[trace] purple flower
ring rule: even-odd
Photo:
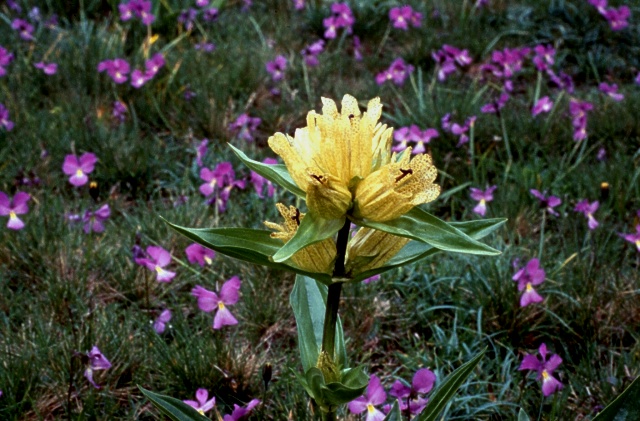
[[[40,69],[47,75],[52,75],[56,73],[57,71],[57,66],[59,66],[55,63],[46,63],[41,61],[35,64],[34,63],[34,67]]]
[[[355,21],[351,10],[347,3],[335,3],[331,5],[332,16],[324,19],[323,24],[325,28],[324,37],[326,39],[332,39],[336,37],[338,28],[346,28],[348,34],[352,32],[352,26]]]
[[[570,102],[570,106],[569,110],[572,118],[572,122],[574,129],[574,134],[573,139],[576,141],[580,141],[585,139],[587,135],[586,129],[587,125],[587,112],[592,110],[594,106],[590,103],[585,101],[579,101],[571,98]]]
[[[195,43],[194,49],[198,51],[201,51],[206,53],[210,53],[214,51],[216,47],[213,43],[208,42],[204,40],[202,40],[202,41],[196,44]]]
[[[274,60],[266,63],[265,67],[267,71],[271,76],[273,81],[276,82],[282,80],[284,76],[287,65],[287,59],[282,55],[278,55]]]
[[[545,112],[546,113],[550,111],[553,107],[553,103],[549,98],[548,96],[544,96],[538,100],[532,109],[532,116],[536,116],[541,113]]]
[[[628,20],[630,16],[630,10],[628,6],[624,5],[617,8],[611,8],[605,11],[603,15],[609,23],[612,30],[617,31],[624,29],[628,26]]]
[[[405,30],[408,30],[408,25],[410,24],[415,27],[420,27],[421,25],[422,14],[414,11],[410,5],[404,6],[391,8],[389,12],[389,17],[392,23],[394,28]]]
[[[235,173],[230,162],[225,161],[218,164],[213,171],[205,167],[201,169],[200,174],[201,179],[206,182],[199,187],[199,191],[206,197],[207,197],[213,194],[217,188],[219,189],[228,184],[235,178]]]
[[[183,402],[189,405],[195,409],[201,414],[203,415],[210,410],[215,406],[215,396],[208,400],[208,390],[203,388],[199,388],[196,392],[196,401],[190,400],[183,400]]]
[[[128,111],[126,106],[123,102],[118,100],[113,103],[112,117],[121,123],[125,121],[125,115]]]
[[[635,244],[635,245],[639,253],[640,251],[640,224],[639,224],[635,226],[636,230],[636,233],[625,234],[621,234],[624,239],[629,242]],[[639,217],[640,215],[640,210],[639,212]]]
[[[34,39],[33,35],[34,27],[30,23],[25,20],[21,19],[15,19],[12,21],[11,28],[19,32],[19,36],[24,40],[30,41]]]
[[[84,227],[84,231],[87,235],[92,232],[100,233],[104,231],[105,228],[103,222],[110,217],[110,209],[108,204],[105,204],[98,209],[94,212],[87,210],[83,217]]]
[[[31,197],[28,193],[22,192],[18,192],[14,195],[13,199],[9,199],[8,195],[0,191],[0,216],[9,216],[7,227],[13,230],[20,230],[25,226],[24,222],[16,215],[26,214],[29,210],[27,203]]]
[[[165,60],[163,54],[159,53],[156,53],[149,59],[145,61],[145,75],[150,79],[154,77],[158,72],[165,64]]]
[[[229,125],[229,130],[233,133],[236,138],[242,139],[248,142],[252,142],[254,140],[253,136],[258,127],[261,123],[261,119],[257,117],[252,117],[245,113],[239,115],[235,121]]]
[[[4,48],[5,47],[0,46],[0,77],[6,75],[6,71],[5,67],[9,65],[12,60],[14,59],[14,55]]]
[[[202,8],[208,6],[209,2],[209,0],[196,0],[195,3],[196,6],[200,8]]]
[[[584,214],[588,221],[588,226],[591,231],[598,227],[599,224],[597,220],[594,218],[593,213],[597,210],[599,206],[599,202],[595,201],[590,204],[586,198],[577,203],[574,209],[575,212],[579,212]]]
[[[318,55],[323,52],[324,48],[325,40],[319,40],[304,48],[301,53],[307,66],[312,67],[319,65]]]
[[[118,8],[121,16],[120,17],[123,22],[131,19],[134,17],[140,19],[143,24],[148,25],[153,23],[155,19],[154,15],[150,13],[151,11],[152,4],[150,0],[131,0],[128,2],[119,4]]]
[[[164,332],[166,328],[166,324],[170,321],[172,317],[172,312],[168,309],[164,309],[161,313],[156,319],[153,324],[153,327],[155,331],[159,334],[165,333]]]
[[[203,164],[202,158],[203,159],[207,152],[207,147],[209,140],[205,137],[199,144],[196,148],[196,159],[197,165],[201,167]]]
[[[112,60],[105,60],[99,63],[97,67],[98,72],[106,71],[115,83],[120,84],[126,82],[128,78],[127,75],[130,71],[130,66],[126,60],[119,58]]]
[[[84,185],[88,182],[88,178],[87,174],[91,173],[94,169],[97,159],[95,154],[87,152],[81,155],[79,159],[76,155],[72,154],[66,156],[62,169],[65,174],[70,176],[69,181],[71,184],[77,187]]]
[[[1,103],[0,104],[0,127],[5,127],[3,128],[7,131],[11,131],[13,129],[14,125],[13,120],[12,122],[9,118],[9,112],[7,108]]]
[[[501,95],[495,100],[482,106],[481,108],[481,112],[486,113],[498,113],[504,106],[509,99],[509,95],[505,93],[501,93]]]
[[[151,271],[156,273],[156,280],[160,282],[169,282],[176,276],[175,272],[168,271],[163,268],[171,262],[171,254],[163,248],[158,246],[147,246],[146,253],[149,257],[136,258],[135,262],[140,265],[144,266]]]
[[[547,360],[547,348],[545,343],[542,343],[539,348],[539,352],[541,359],[536,355],[526,354],[518,370],[526,370],[535,371],[537,374],[536,380],[542,380],[542,392],[545,397],[550,395],[562,389],[563,387],[562,383],[552,376],[553,373],[562,362],[562,359],[556,354],[551,355]]]
[[[353,49],[354,59],[357,61],[361,61],[363,57],[362,55],[361,48],[361,43],[360,39],[357,35],[353,35]]]
[[[634,79],[634,82],[638,85],[640,85],[640,72],[638,72]],[[1,73],[0,76],[2,75]]]
[[[530,54],[531,49],[527,47],[523,47],[521,48],[506,48],[501,51],[494,51],[492,54],[491,60],[498,68],[494,73],[495,76],[507,79],[511,78],[516,73],[522,69],[524,60]]]
[[[402,380],[396,380],[392,386],[389,394],[399,399],[400,403],[400,408],[403,413],[409,408],[411,415],[419,414],[424,408],[429,401],[418,395],[423,395],[429,393],[432,389],[436,379],[435,374],[430,370],[425,368],[417,371],[414,375],[412,380],[411,387],[407,386]]]
[[[539,260],[535,258],[529,261],[524,267],[518,270],[512,279],[518,283],[518,291],[524,291],[520,299],[520,306],[524,307],[532,303],[538,303],[544,301],[543,296],[542,298],[532,286],[541,284],[545,279],[545,271],[539,267]]]
[[[197,10],[192,8],[186,9],[188,10],[183,10],[180,14],[178,18],[178,22],[183,24],[186,31],[192,31],[194,24],[194,22],[197,16]]]
[[[412,125],[409,127],[402,127],[394,132],[394,140],[399,143],[391,149],[395,152],[400,152],[409,147],[409,142],[415,143],[415,145],[410,152],[413,154],[418,154],[426,152],[425,144],[429,144],[431,139],[439,136],[438,130],[430,128],[423,131],[416,125]]]
[[[260,400],[256,399],[252,399],[245,407],[241,407],[235,404],[234,405],[234,409],[231,414],[224,415],[223,421],[239,421],[243,419],[248,416],[251,411],[258,405],[260,404]]]
[[[101,386],[96,384],[93,378],[93,372],[97,370],[105,370],[110,369],[112,365],[109,361],[101,352],[98,347],[94,345],[90,351],[90,352],[85,355],[88,359],[88,367],[85,369],[84,374],[85,378],[96,388],[100,390]]]
[[[234,276],[224,283],[220,291],[219,295],[198,285],[192,291],[192,295],[198,299],[198,307],[203,311],[207,313],[217,309],[213,322],[213,329],[219,329],[223,326],[232,325],[236,325],[238,322],[226,306],[236,304],[239,298],[239,290],[241,285],[241,281],[238,276]]]
[[[140,70],[139,69],[135,69],[131,74],[131,85],[135,88],[137,89],[143,86],[150,78],[146,77],[148,76]]]
[[[588,0],[591,5],[597,8],[597,9],[600,14],[604,14],[606,10],[607,6],[607,0]]]
[[[365,284],[368,284],[372,282],[375,282],[381,279],[381,275],[379,274],[372,276],[363,280],[362,282]]]
[[[377,74],[375,79],[377,84],[380,85],[390,80],[398,86],[402,86],[409,75],[415,68],[411,65],[406,64],[402,58],[396,58],[391,64],[389,68]]]
[[[535,189],[531,189],[530,193],[540,201],[540,207],[546,210],[550,213],[555,216],[560,216],[553,208],[557,207],[562,203],[561,199],[555,196],[547,196],[545,191],[542,193]]]
[[[196,263],[203,267],[207,264],[211,264],[213,259],[215,258],[215,251],[204,247],[201,244],[193,243],[186,248],[185,251],[189,262],[192,264]]]
[[[552,45],[537,45],[534,48],[535,57],[534,55],[533,61],[538,71],[545,71],[549,69],[549,66],[553,65],[555,61],[555,56],[556,52]]]
[[[266,179],[257,173],[251,170],[250,181],[253,185],[256,192],[259,198],[264,198],[263,193],[264,187],[266,183],[267,189],[267,197],[272,197],[275,191],[275,187],[273,186],[272,182]],[[277,159],[271,158],[264,158],[263,163],[270,165],[274,165],[278,163]]]
[[[386,399],[386,393],[381,384],[380,380],[376,375],[371,375],[366,394],[352,401],[348,405],[350,413],[359,414],[365,411],[367,411],[366,421],[382,421],[385,417],[384,413],[375,407],[384,403]]]
[[[303,10],[305,6],[305,0],[293,0],[295,10]]]
[[[624,99],[624,95],[620,93],[618,93],[618,88],[617,84],[608,84],[604,82],[603,82],[599,84],[599,90],[605,94],[606,95],[612,98],[614,101],[619,102],[623,100]]]
[[[480,215],[484,217],[486,212],[486,203],[494,200],[493,193],[497,187],[496,185],[492,185],[485,190],[484,191],[480,189],[476,188],[470,188],[471,191],[470,196],[473,199],[479,202],[473,209],[473,212]]]

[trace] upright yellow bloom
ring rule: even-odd
[[[348,242],[347,254],[346,271],[350,276],[354,276],[371,269],[380,267],[397,254],[410,240],[407,238],[399,237],[386,232],[363,227],[359,229],[353,238]]]
[[[300,268],[309,272],[326,273],[331,273],[336,255],[336,246],[332,239],[327,239],[311,245],[310,245],[295,253],[291,258],[294,264]],[[294,236],[305,214],[300,212],[296,207],[292,206],[288,208],[281,203],[277,203],[276,207],[284,219],[284,224],[278,224],[267,221],[263,222],[267,227],[276,231],[271,234],[271,238],[276,238],[286,243]]]
[[[311,110],[307,116],[307,126],[296,130],[294,137],[279,133],[269,138],[269,145],[283,159],[292,178],[299,187],[306,192],[308,210],[326,219],[342,218],[357,203],[354,216],[379,221],[394,219],[411,209],[415,205],[433,200],[439,195],[440,187],[433,184],[437,172],[428,155],[419,155],[410,161],[408,152],[396,163],[395,155],[391,156],[392,129],[378,122],[382,111],[382,106],[378,97],[369,101],[366,112],[361,113],[355,98],[346,94],[342,101],[342,109],[339,113],[333,100],[322,98],[323,106],[321,115]]]

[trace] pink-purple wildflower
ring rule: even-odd
[[[118,58],[111,60],[105,60],[99,63],[97,67],[98,72],[103,73],[105,70],[115,83],[120,84],[125,83],[128,79],[128,75],[130,71],[130,67],[129,63],[125,59]]]
[[[562,389],[563,387],[562,383],[553,376],[553,373],[562,362],[562,358],[555,354],[554,354],[547,358],[548,352],[545,342],[540,345],[538,352],[541,358],[536,355],[529,354],[525,355],[521,364],[518,370],[527,370],[536,372],[537,374],[536,380],[542,380],[542,394],[546,397]]]
[[[79,187],[85,185],[88,181],[88,175],[94,170],[97,159],[95,154],[88,152],[81,155],[79,159],[75,154],[66,155],[62,169],[65,174],[70,176],[69,181],[74,186]]]
[[[47,75],[52,75],[56,74],[58,65],[55,63],[46,63],[42,61],[35,64],[34,63],[34,67],[41,70]]]
[[[518,290],[522,292],[520,300],[520,306],[525,307],[533,303],[538,303],[544,301],[544,298],[537,293],[533,286],[541,284],[545,279],[546,274],[544,270],[540,268],[539,259],[535,258],[529,261],[526,265],[518,270],[512,279],[518,283]]]
[[[238,276],[234,276],[223,284],[219,294],[208,290],[198,285],[192,291],[192,295],[198,299],[198,307],[203,311],[208,313],[217,309],[213,322],[213,329],[219,329],[225,326],[236,325],[238,322],[228,309],[227,306],[236,304],[239,298],[239,290],[241,286],[241,281]]]
[[[541,72],[549,70],[550,66],[554,65],[556,52],[552,45],[543,45],[541,44],[534,47],[534,51],[535,55],[533,59],[533,62],[537,70]]]
[[[199,388],[196,392],[196,401],[192,400],[183,400],[183,402],[192,407],[202,415],[211,410],[215,405],[215,396],[208,400],[209,394],[208,390],[203,388]]]
[[[384,404],[386,397],[386,393],[383,387],[380,380],[377,376],[372,375],[368,384],[366,394],[352,401],[348,404],[348,408],[351,413],[359,414],[367,410],[366,421],[382,421],[385,417],[384,413],[375,407]]]
[[[268,73],[271,75],[272,81],[276,82],[281,80],[284,78],[287,65],[288,61],[283,55],[278,55],[275,59],[266,63],[265,67]]]
[[[548,96],[543,96],[545,97],[540,98],[535,104],[532,109],[532,116],[536,116],[542,113],[547,113],[551,111],[553,107],[553,103],[549,98]]]
[[[588,136],[586,131],[588,119],[586,114],[593,109],[593,105],[589,102],[572,99],[571,98],[570,103],[569,111],[572,118],[572,124],[574,128],[574,133],[573,137],[574,141],[579,141],[583,140]]]
[[[112,117],[118,122],[123,123],[125,119],[128,112],[128,110],[126,104],[121,101],[118,100],[113,103],[112,113]]]
[[[352,31],[352,27],[355,22],[355,19],[351,10],[347,3],[333,3],[331,6],[332,15],[323,20],[323,26],[325,27],[324,38],[327,39],[332,39],[336,38],[338,29],[345,28],[349,35]]]
[[[634,233],[625,234],[621,234],[622,237],[627,241],[635,245],[637,249],[638,252],[640,252],[640,224],[639,224],[635,226],[636,232]],[[639,217],[640,215],[640,210],[639,212]]]
[[[25,223],[16,215],[21,215],[26,214],[29,210],[27,203],[31,197],[27,192],[18,191],[11,200],[6,193],[0,191],[0,216],[9,216],[9,219],[7,223],[7,228],[14,230],[19,230],[25,227]]]
[[[17,18],[12,21],[11,28],[18,32],[20,37],[24,40],[30,41],[34,40],[33,34],[34,28],[30,23],[25,20]]]
[[[87,210],[84,215],[82,219],[84,223],[84,227],[83,229],[86,234],[93,232],[100,233],[104,232],[104,223],[110,216],[110,208],[108,204],[105,204],[95,211]]]
[[[409,4],[404,6],[391,8],[389,12],[389,18],[394,28],[399,29],[406,31],[408,30],[410,25],[416,28],[420,27],[422,22],[422,14],[413,10],[413,9]]]
[[[196,148],[196,162],[199,167],[202,167],[203,163],[203,160],[206,155],[208,148],[208,144],[209,140],[207,138],[203,138]]]
[[[177,274],[163,268],[171,263],[171,256],[170,252],[159,246],[148,246],[146,250],[146,257],[136,258],[135,261],[138,265],[144,266],[151,271],[156,273],[156,280],[160,282],[170,282]]]
[[[398,143],[392,147],[392,151],[397,152],[404,151],[407,147],[412,146],[408,143],[414,144],[411,151],[412,154],[420,154],[426,152],[425,144],[429,144],[432,138],[440,136],[437,130],[433,128],[422,130],[415,124],[408,127],[402,127],[395,131],[394,132],[394,140]]]
[[[546,190],[542,193],[535,189],[531,189],[530,193],[539,200],[540,206],[543,209],[547,211],[551,214],[555,216],[559,216],[560,215],[553,209],[558,206],[562,203],[560,198],[551,195],[547,197]]]
[[[481,113],[498,113],[503,108],[510,97],[506,92],[502,92],[499,97],[481,107]]]
[[[255,190],[259,198],[264,198],[264,193],[263,195],[265,184],[266,186],[266,193],[267,197],[273,197],[275,190],[273,183],[252,170],[250,176],[250,181],[254,187]],[[271,158],[264,158],[263,163],[270,165],[274,165],[278,163],[277,159]]]
[[[168,309],[164,309],[160,314],[153,323],[153,327],[157,334],[162,334],[166,330],[166,326],[172,318],[172,312]]]
[[[193,30],[195,20],[197,16],[198,10],[191,8],[181,11],[178,17],[178,22],[182,24],[187,32]]]
[[[401,58],[397,58],[391,64],[389,68],[377,74],[375,78],[377,84],[380,85],[388,81],[391,81],[398,86],[402,86],[409,75],[414,70],[414,66],[408,64]]]
[[[241,407],[234,403],[234,408],[231,414],[227,414],[223,416],[223,421],[237,421],[244,420],[256,406],[260,404],[261,401],[257,399],[252,399],[245,407]]]
[[[1,77],[6,75],[6,66],[7,66],[13,61],[14,57],[14,55],[4,48],[5,47],[0,46],[0,77]]]
[[[618,88],[617,84],[610,84],[603,82],[599,84],[598,88],[601,92],[610,97],[615,101],[618,102],[622,101],[624,99],[624,95],[618,92]]]
[[[599,202],[595,201],[590,203],[587,199],[585,199],[578,202],[574,208],[574,211],[582,213],[587,218],[588,222],[588,226],[591,231],[598,227],[599,223],[594,217],[593,215],[599,206]]]
[[[99,389],[102,387],[96,383],[93,378],[93,372],[99,370],[105,370],[110,369],[112,365],[110,361],[103,355],[98,347],[94,345],[90,351],[85,355],[88,359],[88,365],[84,372],[85,377],[95,388]]]
[[[314,67],[318,65],[319,61],[318,56],[323,52],[324,48],[325,40],[319,40],[307,46],[301,51],[301,55],[303,56],[305,64],[310,67]]]
[[[0,127],[4,128],[7,132],[12,130],[14,126],[14,122],[10,120],[10,115],[8,109],[3,105],[5,104],[0,103]]]
[[[203,267],[206,265],[210,265],[215,257],[215,251],[207,248],[197,243],[193,243],[185,249],[185,251],[188,261],[192,264],[196,263]]]
[[[496,185],[492,185],[484,190],[477,188],[471,187],[470,197],[474,200],[478,201],[478,204],[473,208],[473,212],[484,217],[486,212],[486,203],[491,201],[494,199],[493,194],[497,187]]]
[[[127,2],[119,4],[118,6],[120,14],[120,19],[123,21],[127,21],[133,18],[137,18],[145,25],[150,25],[155,21],[155,16],[151,13],[152,3],[150,0],[131,0]]]
[[[437,73],[438,80],[441,82],[445,81],[448,76],[453,73],[460,67],[467,66],[473,62],[469,54],[468,50],[461,50],[450,45],[444,44],[441,49],[432,53],[432,58],[436,61],[438,70]]]
[[[229,131],[237,138],[250,142],[254,141],[254,135],[258,127],[261,123],[261,119],[258,117],[252,117],[244,112],[236,118],[236,120],[229,125]]]
[[[435,374],[429,369],[424,368],[419,370],[413,375],[411,386],[407,385],[404,381],[396,380],[390,389],[389,394],[397,398],[400,402],[400,409],[403,413],[408,409],[411,415],[416,415],[420,413],[429,401],[421,395],[425,395],[431,391],[434,385],[436,378]]]

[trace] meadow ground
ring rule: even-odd
[[[256,160],[277,157],[266,144],[271,135],[305,126],[306,112],[321,109],[320,96],[339,100],[347,93],[357,97],[363,110],[369,98],[379,96],[384,104],[382,122],[395,128],[394,147],[423,148],[433,156],[443,194],[424,208],[448,222],[505,217],[508,223],[483,241],[503,252],[498,257],[440,254],[367,283],[345,285],[341,309],[350,360],[366,364],[388,390],[397,378],[409,379],[418,368],[429,368],[439,381],[486,346],[488,353],[445,411],[445,419],[513,420],[521,408],[535,420],[590,419],[640,373],[640,122],[640,6],[582,0],[386,1],[198,1],[158,0],[145,9],[143,1],[82,1],[78,9],[61,0],[24,1],[0,3],[0,352],[0,418],[4,420],[57,419],[160,419],[136,385],[181,399],[192,399],[199,387],[217,398],[212,418],[259,398],[250,419],[313,419],[312,407],[292,372],[300,369],[294,318],[288,300],[295,276],[217,255],[209,260],[186,255],[190,242],[169,228],[160,217],[190,227],[240,226],[258,228],[278,218],[275,203],[296,204],[294,196],[277,188],[274,192],[240,163],[227,144],[232,144]],[[191,291],[198,285],[217,292],[234,275],[241,279],[240,300],[228,307],[239,323],[212,330],[213,313],[201,312]],[[563,361],[551,374],[563,384],[544,396],[534,373],[519,369],[526,354],[536,354],[542,343]],[[94,345],[111,364],[93,367],[94,387],[85,376]],[[162,247],[172,255],[167,263],[150,246]],[[274,373],[266,388],[263,376],[268,365]],[[345,410],[339,417],[363,420]]]

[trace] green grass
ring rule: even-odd
[[[294,275],[245,264],[220,255],[206,268],[189,264],[183,250],[190,242],[169,229],[160,218],[191,227],[236,226],[260,228],[265,220],[277,221],[275,203],[296,204],[292,195],[279,190],[274,198],[259,199],[248,180],[248,174],[226,145],[231,142],[256,160],[274,156],[266,141],[276,131],[290,133],[304,125],[307,111],[320,108],[320,95],[338,100],[347,92],[362,101],[379,95],[384,105],[383,122],[397,128],[412,124],[439,129],[441,135],[429,145],[445,195],[428,208],[442,219],[455,221],[477,219],[467,188],[498,184],[494,201],[489,203],[487,217],[508,217],[507,225],[486,241],[503,255],[487,258],[440,254],[418,264],[386,273],[378,283],[346,285],[341,310],[350,361],[363,363],[388,386],[397,378],[410,379],[417,368],[430,367],[440,380],[486,346],[488,353],[446,411],[446,419],[513,420],[521,407],[535,420],[590,418],[638,375],[640,344],[638,293],[640,254],[618,234],[633,232],[640,216],[640,124],[635,116],[640,105],[640,88],[632,83],[639,66],[640,27],[635,19],[640,9],[633,6],[630,27],[617,32],[585,1],[492,1],[489,9],[475,10],[472,1],[414,3],[424,15],[423,27],[404,32],[388,28],[388,9],[400,3],[351,1],[364,60],[354,61],[350,35],[328,40],[318,67],[303,68],[300,49],[322,37],[329,6],[317,0],[298,13],[287,0],[256,2],[248,12],[240,12],[241,2],[228,1],[215,24],[200,23],[188,34],[176,21],[181,2],[158,1],[153,33],[159,35],[149,52],[163,51],[168,65],[142,89],[116,84],[95,69],[100,61],[125,56],[134,67],[143,66],[146,29],[137,21],[119,22],[116,2],[84,2],[80,12],[67,10],[66,2],[51,0],[40,8],[44,17],[58,12],[60,25],[53,29],[37,28],[35,44],[20,40],[9,25],[18,14],[0,5],[0,40],[15,57],[0,81],[0,98],[16,127],[9,133],[0,127],[0,192],[26,191],[32,195],[23,231],[0,228],[0,418],[8,420],[53,419],[160,419],[135,385],[182,399],[191,399],[201,386],[217,397],[217,412],[224,414],[256,397],[263,402],[251,419],[313,419],[314,410],[291,371],[300,369],[294,318],[288,302]],[[500,118],[479,111],[500,86],[481,80],[479,67],[495,49],[551,43],[558,51],[554,68],[573,75],[576,92],[562,94],[552,114],[530,116],[538,76],[529,60],[514,80],[516,87]],[[94,152],[100,160],[90,178],[99,183],[99,204],[108,203],[112,212],[103,234],[84,235],[81,223],[69,223],[65,217],[95,205],[86,186],[74,189],[61,170],[65,154]],[[195,146],[205,137],[210,140],[204,166],[231,160],[238,178],[247,178],[247,189],[233,191],[225,213],[218,213],[199,195],[199,168],[195,163]],[[212,315],[200,311],[189,291],[198,284],[216,291],[233,274],[242,278],[241,299],[232,309],[240,324],[219,330],[211,329]],[[556,373],[566,388],[550,398],[542,398],[539,382],[517,370],[524,354],[534,352],[543,341],[564,360]],[[546,302],[520,309],[512,262],[538,257],[548,277],[539,289]],[[170,283],[156,283],[152,273],[134,263],[131,248],[157,244],[171,251],[176,278]],[[468,49],[475,63],[439,84],[431,53],[446,44]],[[476,114],[473,167],[468,146],[456,148],[457,138],[440,130],[440,119],[449,112],[456,123]],[[575,144],[568,109],[570,97],[593,102],[586,142]],[[398,56],[417,67],[404,86],[376,85],[374,77]],[[94,374],[102,389],[94,389],[83,377],[82,357],[96,344],[114,366]],[[244,112],[262,119],[252,144],[234,137],[227,126]],[[559,217],[545,215],[528,191],[535,188],[562,197]],[[572,209],[582,199],[600,200],[599,228],[589,232],[585,218]],[[290,62],[283,82],[272,82],[263,65],[282,53]],[[601,81],[617,82],[626,99],[619,104],[597,92]],[[165,307],[174,313],[166,334],[157,336],[150,324]],[[111,119],[112,103],[123,100],[129,111],[122,126]],[[32,66],[43,58],[59,64],[57,75],[46,76]],[[205,39],[218,46],[212,54],[195,51],[193,45]],[[543,80],[539,94],[559,98],[560,91]],[[273,366],[273,379],[265,391],[261,373],[267,363]],[[24,187],[20,179],[31,172],[41,183]],[[509,167],[503,134],[507,133],[514,162]],[[601,182],[610,183],[609,197],[601,197]],[[607,150],[606,161],[595,159],[600,146]],[[197,93],[191,101],[184,100],[185,89]]]

